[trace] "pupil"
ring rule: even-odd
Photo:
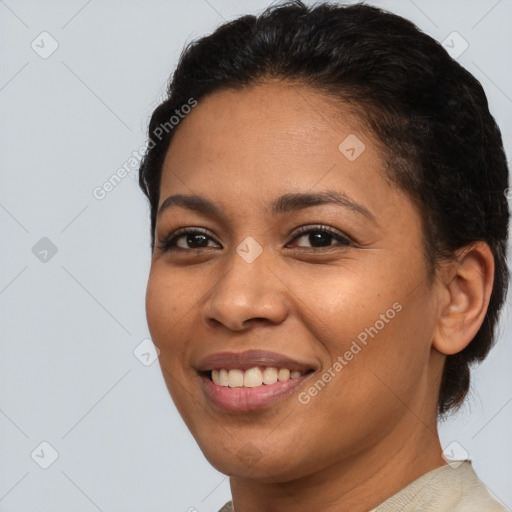
[[[318,243],[325,245],[329,245],[330,240],[332,236],[328,233],[319,231],[314,234],[310,234],[309,239],[311,240],[309,240],[312,246],[317,246],[319,245],[314,245]]]
[[[202,247],[206,246],[207,242],[207,238],[205,235],[197,234],[192,234],[187,237],[187,243],[191,245],[195,244],[201,247]],[[202,239],[201,241],[197,242],[198,239]]]

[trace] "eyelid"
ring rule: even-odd
[[[207,228],[187,226],[173,230],[170,234],[158,237],[158,249],[164,252],[171,251],[169,250],[188,252],[200,251],[206,249],[212,249],[212,247],[205,247],[185,249],[177,247],[175,243],[177,239],[189,234],[196,235],[196,234],[205,236],[215,243],[221,245],[220,243],[216,241],[215,236]],[[322,224],[305,224],[295,229],[288,237],[291,238],[286,245],[288,245],[300,237],[312,232],[324,232],[335,238],[341,245],[358,247],[358,245],[352,238],[345,233],[328,225]],[[330,245],[322,248],[310,247],[315,251],[319,252],[323,249],[328,249],[331,247],[336,247],[336,245]],[[305,246],[301,249],[308,249]]]
[[[217,243],[218,243],[215,238],[210,231],[205,228],[191,226],[187,226],[175,230],[168,234],[164,235],[158,237],[158,249],[165,252],[169,249],[176,239],[182,236],[189,234],[200,234],[204,235]],[[184,251],[192,252],[195,249],[184,249]]]
[[[348,235],[344,232],[325,224],[306,224],[295,229],[290,236],[293,236],[291,242],[303,235],[311,232],[320,231],[325,232],[331,235],[331,236],[340,238],[344,240],[349,243],[347,245],[357,246],[357,243]]]

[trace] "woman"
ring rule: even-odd
[[[507,285],[506,245],[509,214],[506,198],[508,171],[499,130],[489,112],[485,95],[477,80],[449,57],[441,46],[405,19],[369,6],[304,5],[295,1],[228,23],[186,48],[170,84],[167,99],[156,109],[150,122],[148,150],[140,170],[140,184],[150,203],[153,258],[146,296],[147,319],[167,387],[182,417],[211,465],[229,476],[233,500],[221,510],[237,512],[307,510],[365,512],[371,510],[504,511],[489,495],[468,461],[446,463],[438,437],[437,419],[461,406],[469,388],[469,364],[487,356]]]

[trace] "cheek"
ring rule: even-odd
[[[187,344],[186,339],[186,331],[189,327],[186,321],[186,314],[190,309],[185,302],[187,293],[179,285],[174,274],[159,266],[154,266],[151,270],[146,291],[146,314],[148,327],[152,340],[160,351],[158,359],[167,388],[174,402],[182,415],[186,415],[186,410],[182,410],[181,406],[184,400],[183,393],[183,384],[186,380],[185,364]]]
[[[303,309],[302,321],[320,344],[325,357],[324,372],[337,363],[330,373],[336,375],[332,379],[335,388],[351,403],[365,403],[358,399],[367,394],[396,401],[395,395],[401,397],[412,392],[419,375],[423,374],[429,360],[431,336],[433,325],[432,301],[427,286],[418,287],[411,293],[411,282],[416,282],[415,276],[390,271],[377,266],[367,265],[368,272],[343,272],[337,269],[337,276],[324,276],[319,282],[317,274],[315,280],[301,279],[300,296],[308,307]]]
[[[159,348],[165,357],[167,351],[175,351],[179,349],[180,329],[184,328],[187,312],[191,309],[189,304],[191,297],[190,289],[184,289],[183,285],[176,278],[175,274],[155,265],[151,270],[147,285],[145,302],[148,327],[153,341]]]
[[[355,269],[352,265],[350,271],[338,266],[328,273],[310,275],[303,273],[300,279],[300,286],[297,285],[297,276],[290,276],[288,285],[300,299],[302,312],[309,317],[309,328],[318,339],[323,341],[331,356],[336,356],[348,349],[352,340],[359,338],[363,344],[365,339],[371,339],[371,333],[384,332],[401,314],[392,307],[400,295],[394,291],[400,288],[388,274],[371,271],[369,264],[364,270]]]
[[[175,313],[172,300],[165,291],[166,288],[161,280],[159,280],[156,273],[151,271],[147,286],[145,303],[146,309],[146,314],[148,326],[154,342],[160,346],[163,331],[165,326],[170,326],[173,317]]]
[[[368,309],[363,324],[359,320],[358,332],[353,335],[349,344],[345,343],[339,348],[345,350],[343,357],[347,362],[343,371],[343,392],[347,394],[354,406],[364,403],[366,410],[373,410],[377,414],[393,414],[400,415],[407,408],[417,409],[423,401],[419,398],[425,391],[424,385],[427,377],[431,350],[431,335],[433,328],[433,316],[429,313],[430,305],[426,297],[421,298],[409,296],[389,295],[385,300],[373,303]]]

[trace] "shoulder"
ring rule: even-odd
[[[233,510],[232,501],[228,501],[219,511],[220,512],[233,512]]]
[[[429,472],[423,475],[376,508],[376,512],[390,512],[398,509],[404,512],[428,511],[437,512],[506,512],[505,508],[492,498],[484,485],[477,477],[470,460],[453,462]]]
[[[453,511],[456,512],[478,512],[482,511],[495,512],[506,512],[506,508],[492,498],[484,484],[478,477],[474,470],[470,461],[465,461],[460,467],[461,471],[455,475],[454,481],[454,485],[458,485],[462,491],[459,496],[459,501]],[[451,468],[447,471],[454,471]]]
[[[508,512],[505,508],[492,498],[484,485],[479,479],[472,466],[470,460],[445,465],[423,475],[387,500],[375,509],[374,512],[394,512],[398,510],[404,512]],[[231,500],[221,508],[218,512],[234,512]]]

